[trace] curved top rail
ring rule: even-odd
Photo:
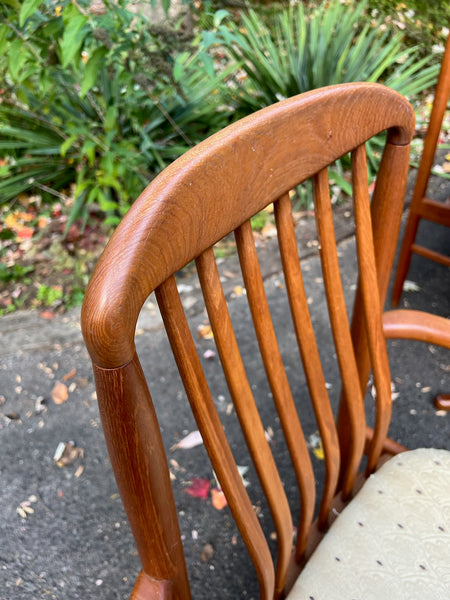
[[[389,130],[388,142],[403,146],[410,142],[414,129],[415,117],[410,104],[397,92],[379,84],[351,83],[318,89],[288,99],[261,110],[227,127],[190,150],[164,170],[140,195],[112,237],[97,266],[88,288],[82,312],[82,326],[84,338],[92,359],[99,367],[118,368],[131,360],[135,352],[134,335],[137,318],[144,301],[153,290],[172,274],[284,193],[357,146],[383,130]],[[222,197],[227,203],[227,211],[223,210]]]

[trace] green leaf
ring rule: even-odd
[[[329,169],[329,175],[330,179],[334,180],[337,185],[349,196],[353,195],[352,194],[352,186],[350,182],[348,181],[343,177],[334,169]]]
[[[13,80],[16,82],[19,80],[19,74],[22,67],[27,58],[27,54],[24,50],[24,42],[20,39],[15,39],[11,44],[9,52],[8,63],[9,68],[9,72]]]
[[[173,69],[173,76],[175,81],[178,82],[181,80],[183,73],[186,61],[187,61],[189,57],[189,53],[188,52],[184,52],[184,53],[179,54],[176,58]]]
[[[101,199],[99,203],[100,205],[101,210],[105,212],[114,211],[116,211],[118,207],[116,202],[111,200],[105,200]]]
[[[86,140],[82,148],[82,152],[87,158],[91,167],[93,165],[95,161],[96,144],[92,141],[90,140]]]
[[[101,47],[96,49],[88,61],[85,68],[83,78],[81,85],[80,94],[81,98],[84,98],[88,91],[94,86],[97,81],[98,74],[104,57],[108,51],[106,47]]]
[[[110,106],[107,111],[105,117],[104,126],[107,133],[114,131],[117,127],[117,123],[118,111],[117,106]]]
[[[17,10],[21,9],[20,8],[20,2],[17,0],[2,0],[2,3],[12,7]]]
[[[219,27],[224,19],[228,17],[230,13],[227,10],[223,9],[219,9],[221,10],[217,10],[214,14],[213,20],[213,24],[215,28]]]
[[[3,24],[1,25],[0,26],[0,56],[4,54],[6,50],[7,44],[7,40],[8,34],[10,30],[8,26],[4,24]]]
[[[61,144],[60,149],[60,153],[62,157],[65,157],[67,152],[71,146],[72,146],[74,141],[76,140],[78,136],[76,135],[72,135]]]
[[[31,16],[43,2],[43,0],[25,0],[21,7],[19,18],[19,23],[21,27],[22,27],[27,18]]]
[[[62,56],[62,67],[65,68],[74,58],[78,54],[85,37],[85,30],[84,26],[87,22],[87,18],[79,13],[72,18],[67,25],[60,45]]]

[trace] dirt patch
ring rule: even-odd
[[[37,204],[31,200],[16,205],[16,209],[3,216],[0,228],[0,255],[1,259],[0,280],[1,285],[0,300],[0,315],[19,309],[38,309],[42,311],[61,312],[82,302],[86,286],[93,269],[107,241],[110,232],[103,225],[99,216],[93,215],[86,228],[79,222],[73,224],[67,229],[67,217],[62,214],[59,207],[54,207],[50,215],[39,216]]]

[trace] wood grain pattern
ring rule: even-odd
[[[380,305],[384,306],[390,274],[392,267],[401,222],[404,194],[407,179],[409,150],[408,146],[391,144],[388,140],[385,147],[381,162],[371,203],[371,213],[372,231],[379,292],[380,296]],[[362,394],[364,392],[371,368],[365,328],[363,306],[360,287],[356,292],[352,316],[352,339],[356,357]],[[341,399],[337,423],[341,450],[341,472],[340,483],[344,479],[349,468],[349,460],[351,444],[351,431],[349,427],[347,400],[343,392]]]
[[[450,257],[438,252],[433,251],[421,245],[414,243],[421,218],[450,227],[450,207],[441,202],[433,201],[426,197],[426,193],[429,179],[442,124],[450,95],[450,34],[447,40],[442,62],[441,68],[430,118],[410,207],[410,211],[404,234],[392,292],[392,306],[398,305],[413,252],[440,263],[446,266],[450,266]]]
[[[348,495],[353,487],[363,452],[364,442],[365,413],[356,360],[352,344],[351,335],[340,274],[333,223],[327,171],[322,169],[314,178],[314,198],[317,215],[317,226],[323,275],[328,308],[337,357],[342,380],[343,392],[347,398],[348,420],[350,431],[351,449],[346,476],[342,484],[344,495]]]
[[[209,249],[196,259],[199,278],[206,303],[208,314],[224,372],[237,414],[263,489],[267,499],[275,526],[278,547],[275,589],[275,598],[281,594],[285,585],[287,569],[292,551],[293,525],[289,506],[279,474],[273,458],[246,374],[232,325],[216,265],[213,250]]]
[[[84,327],[84,337],[92,357],[99,366],[115,368],[131,360],[134,354],[134,333],[136,320],[143,303],[150,293],[172,273],[178,270],[284,193],[365,140],[384,129],[391,128],[390,137],[395,144],[409,144],[409,132],[414,122],[414,112],[399,94],[376,84],[346,84],[309,92],[286,100],[243,119],[205,141],[173,163],[150,184],[136,201],[105,250],[89,285],[82,311],[89,313],[89,326]],[[222,206],[225,197],[228,210],[219,210],[217,202]],[[115,264],[115,269],[111,271],[109,264]]]
[[[205,446],[222,489],[225,494],[231,511],[254,564],[258,577],[261,599],[273,599],[275,587],[274,569],[268,545],[252,506],[239,473],[212,399],[183,310],[174,278],[170,277],[156,289],[157,299],[178,368]]]
[[[175,598],[190,600],[190,594],[186,568],[167,462],[159,426],[145,379],[136,354],[132,361],[119,369],[107,370],[93,366],[103,430],[118,486],[134,536],[144,571],[148,578],[141,575],[137,590],[151,586],[161,595],[172,589]],[[139,591],[138,599],[144,595]]]
[[[394,310],[383,313],[383,331],[386,339],[411,339],[424,342],[424,343],[438,345],[450,349],[450,320],[446,318],[442,317],[422,311],[408,310]]]
[[[320,527],[324,527],[327,523],[332,500],[336,492],[340,461],[339,444],[334,419],[329,400],[317,345],[308,306],[299,259],[292,217],[291,203],[288,195],[284,195],[275,204],[275,215],[278,232],[278,238],[289,301],[296,337],[315,414],[325,454],[326,473],[319,518]],[[302,503],[302,510],[297,543],[297,556],[299,561],[306,548],[307,536],[311,520],[314,497],[308,490],[312,486],[311,482],[310,463],[307,457],[299,456],[295,464],[299,472],[298,479],[300,483]]]
[[[367,176],[367,167],[365,146],[360,145],[352,153],[352,179],[357,251],[359,267],[361,296],[364,307],[364,318],[367,341],[376,392],[376,420],[375,429],[368,455],[367,474],[371,473],[378,463],[387,434],[391,417],[391,381],[389,364],[386,345],[382,327],[382,313],[375,260]]]
[[[403,447],[387,437],[390,414],[390,376],[384,339],[392,337],[411,338],[450,347],[450,322],[425,313],[395,311],[382,315],[400,222],[408,167],[409,144],[414,128],[414,114],[409,104],[397,93],[375,84],[348,84],[315,91],[276,104],[234,124],[187,153],[153,181],[135,203],[105,249],[88,289],[82,311],[82,329],[93,363],[102,422],[115,474],[143,566],[131,596],[133,600],[189,600],[190,592],[165,453],[152,401],[135,349],[134,340],[137,317],[148,294],[154,290],[170,342],[192,410],[214,468],[257,573],[262,600],[283,598],[333,518],[333,508],[342,507],[361,485],[365,474],[358,474],[363,450],[369,454],[369,471]],[[259,348],[300,490],[300,516],[296,550],[292,548],[292,520],[287,499],[252,393],[229,314],[211,246],[233,230]],[[242,481],[214,403],[177,291],[174,273],[195,258],[207,310],[230,393],[276,527],[277,561],[274,566],[267,542]],[[294,331],[325,453],[326,479],[317,519],[313,519],[316,494],[315,477],[301,423],[301,406],[308,398],[293,398],[266,298],[249,218],[272,202]],[[315,206],[327,303],[343,385],[337,425],[330,405],[306,297],[287,191],[309,178],[314,180]],[[351,150],[359,278],[350,325],[341,284],[328,185],[327,165]],[[389,132],[371,204],[368,197],[364,143],[373,135],[385,129]],[[371,368],[377,385],[377,418],[374,431],[365,425],[363,395]]]

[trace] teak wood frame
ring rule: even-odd
[[[450,228],[450,205],[426,197],[427,188],[443,120],[447,107],[450,94],[450,35],[447,40],[429,123],[425,139],[423,151],[418,170],[408,218],[403,239],[397,268],[393,286],[392,299],[393,307],[398,305],[413,253],[438,262],[450,268],[450,257],[415,242],[421,218]]]
[[[261,600],[284,597],[333,517],[332,508],[347,501],[365,478],[358,473],[364,448],[368,455],[367,474],[386,456],[405,449],[387,437],[391,408],[390,377],[384,337],[410,337],[450,347],[450,327],[445,319],[417,312],[393,311],[381,316],[400,223],[408,166],[409,144],[414,128],[414,114],[409,104],[397,93],[375,84],[350,84],[317,90],[279,103],[226,128],[187,153],[157,177],[134,204],[106,248],[89,285],[82,311],[83,334],[92,359],[102,422],[113,468],[142,562],[131,599],[190,599],[189,584],[164,448],[150,393],[134,346],[137,317],[148,295],[155,290],[171,346],[204,443],[258,575]],[[292,519],[285,493],[253,399],[231,325],[211,246],[234,230],[246,289],[262,358],[297,477],[302,507],[296,546],[292,547]],[[314,521],[315,485],[311,463],[292,394],[288,384],[269,313],[249,219],[273,201],[287,291],[299,348],[325,451],[326,478],[318,518]],[[230,393],[276,527],[278,550],[275,568],[265,538],[240,477],[211,396],[182,307],[173,274],[195,259],[207,310]],[[317,222],[328,305],[343,386],[337,427],[330,406],[303,287],[288,192],[305,179],[314,178]],[[351,150],[358,255],[360,276],[351,327],[348,322],[339,274],[326,167]],[[389,131],[371,206],[369,202],[364,142],[383,130]],[[377,418],[374,430],[365,427],[363,392],[371,368],[377,389]]]

